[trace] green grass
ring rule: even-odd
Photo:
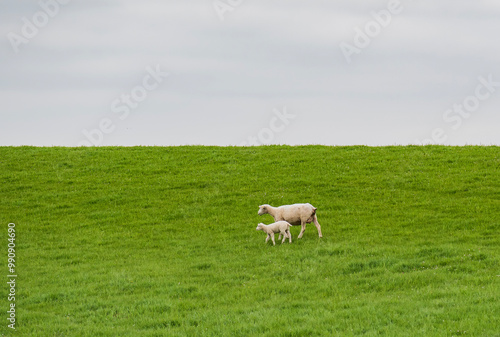
[[[7,284],[2,282],[0,334],[23,336],[404,336],[500,336],[500,147],[303,147],[271,146],[254,148],[187,147],[86,148],[0,147],[0,218],[4,271],[7,276],[7,224],[16,223],[17,275],[17,332],[7,329]],[[306,201],[316,206],[324,237],[319,240],[315,226],[309,224],[302,240],[297,238],[300,228],[292,228],[293,244],[265,244],[265,234],[254,229],[259,222],[272,223],[270,215],[257,216],[259,204],[280,205]]]

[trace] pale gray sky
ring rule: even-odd
[[[187,144],[230,145],[251,144],[402,145],[420,143],[500,145],[500,42],[500,2],[496,0],[385,1],[319,0],[193,0],[189,1],[51,0],[31,1],[8,0],[0,2],[0,145],[76,146],[81,145],[180,145]]]

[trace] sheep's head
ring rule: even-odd
[[[259,223],[256,228],[256,230],[263,230],[264,223],[263,225],[263,223]]]
[[[267,205],[263,205],[259,206],[258,216],[259,215],[268,214],[268,206],[270,205],[265,204]]]

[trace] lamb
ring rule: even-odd
[[[315,222],[314,223],[318,231],[319,237],[322,238],[321,227],[317,219],[316,212],[317,208],[308,203],[300,204],[286,205],[278,207],[273,207],[267,204],[259,206],[258,215],[269,214],[273,217],[275,221],[286,221],[292,225],[301,225],[301,231],[298,237],[299,239],[303,236],[307,223]]]
[[[266,225],[262,223],[258,224],[256,230],[261,230],[267,233],[266,242],[267,243],[270,237],[272,239],[273,245],[275,245],[275,241],[274,236],[275,233],[280,233],[279,236],[278,241],[281,237],[282,234],[283,236],[282,244],[286,239],[287,238],[289,238],[289,243],[293,242],[292,241],[292,237],[289,229],[291,226],[288,222],[284,221],[279,221],[271,224],[267,225]]]

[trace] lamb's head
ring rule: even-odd
[[[263,223],[259,223],[257,227],[256,226],[256,230],[263,230],[264,226],[264,224]]]
[[[266,204],[264,205],[259,206],[258,216],[259,215],[267,214],[269,213],[268,210],[269,205]]]

